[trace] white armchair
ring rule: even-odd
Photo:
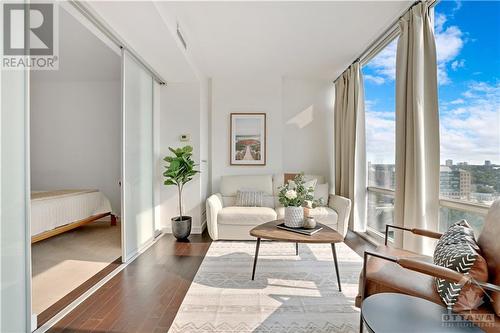
[[[218,228],[217,219],[218,213],[222,210],[223,206],[222,194],[217,193],[212,195],[207,199],[206,203],[206,207],[207,227],[210,237],[214,240],[218,240]]]
[[[347,198],[338,195],[330,194],[329,199],[328,206],[337,212],[338,216],[337,232],[338,232],[345,238],[347,233],[349,220],[351,209],[351,200]]]

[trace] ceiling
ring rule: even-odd
[[[160,12],[164,12],[177,19],[188,43],[188,47],[200,69],[209,77],[239,77],[261,75],[277,75],[295,78],[318,78],[331,79],[336,77],[414,1],[387,1],[277,2],[193,2],[159,2],[156,6]]]
[[[155,5],[150,1],[92,1],[87,3],[93,11],[100,16],[113,31],[118,35],[157,72],[161,75],[164,80],[172,82],[189,82],[196,81],[197,77],[182,51],[178,48],[177,41],[158,11]]]
[[[64,9],[60,7],[59,14],[59,70],[51,71],[33,71],[31,75],[31,80],[56,81],[119,81],[121,76],[121,57],[92,32]]]
[[[413,2],[411,1],[395,1],[271,2],[206,2],[159,1],[154,3],[150,1],[92,1],[87,3],[89,8],[106,23],[107,27],[118,35],[138,54],[168,82],[196,82],[200,76],[238,78],[261,76],[276,76],[294,78],[334,79]],[[93,51],[92,42],[88,36],[70,37],[67,42],[65,29],[61,26],[61,66],[64,66],[65,52],[71,52],[83,63],[89,63],[88,54],[79,51],[83,48]],[[176,35],[177,22],[188,45],[187,52],[183,49]],[[70,30],[82,32],[82,27],[73,26]],[[70,24],[62,15],[62,26]],[[66,50],[65,43],[70,43],[68,47],[77,51]],[[98,58],[109,59],[104,53]],[[107,65],[108,59],[100,62]]]

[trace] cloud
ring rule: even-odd
[[[378,85],[383,84],[385,81],[384,77],[380,76],[375,76],[367,74],[363,76],[365,80],[366,80]]]
[[[453,70],[464,66],[465,62],[464,60],[454,60],[459,54],[463,47],[464,43],[463,34],[459,27],[455,26],[450,26],[446,28],[444,26],[447,20],[446,16],[443,14],[436,14],[436,26],[435,35],[437,59],[438,75],[438,84],[443,85],[450,83],[451,81],[447,73],[447,66],[451,61],[451,66]]]
[[[456,60],[451,63],[451,67],[453,71],[455,71],[459,69],[457,68],[461,68],[465,66],[465,59],[460,59],[462,60]]]
[[[496,164],[500,164],[500,83],[492,84],[484,82],[472,82],[462,95],[470,95],[470,98],[459,98],[447,103],[442,102],[440,106],[440,139],[441,159],[443,163],[447,159],[452,159],[457,162],[464,161],[474,164],[483,164],[485,160],[490,160]],[[373,163],[394,163],[395,155],[395,112],[388,110],[375,110],[377,103],[373,100],[366,100],[365,105],[366,140],[367,160]],[[448,107],[443,107],[444,103]]]
[[[366,100],[365,103],[366,150],[367,154],[367,162],[378,163],[395,163],[395,111],[376,111],[372,108],[376,106],[376,101],[370,100]]]
[[[459,10],[460,10],[462,6],[462,2],[461,0],[457,0],[456,2],[455,0],[455,6],[452,10],[453,14],[454,13]]]
[[[463,104],[465,103],[464,99],[460,98],[456,99],[450,102],[450,104]]]
[[[451,26],[445,27],[448,20],[447,16],[441,13],[436,13],[435,18],[435,34],[437,61],[438,81],[440,85],[449,84],[451,80],[448,75],[447,68],[451,63],[451,67],[454,71],[465,65],[465,60],[456,60],[465,43],[464,34],[458,26]],[[397,40],[394,40],[378,53],[366,66],[373,71],[374,75],[366,79],[376,84],[382,84],[386,82],[395,80],[396,55],[397,47]]]
[[[494,163],[500,164],[500,83],[495,84],[491,84],[484,82],[472,82],[462,96],[470,96],[460,106],[441,112],[440,119],[440,126],[441,156],[443,161],[446,159],[452,159],[456,161],[465,161],[475,164],[481,164],[486,160],[490,160]]]
[[[397,44],[397,40],[395,40],[389,44],[372,59],[370,61],[366,66],[371,69],[379,76],[387,80],[391,81],[395,79],[396,56]]]

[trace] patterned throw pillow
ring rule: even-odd
[[[263,192],[259,191],[247,190],[240,190],[237,192],[236,205],[236,206],[245,207],[262,207],[263,205]]]
[[[470,276],[477,281],[487,281],[488,274],[486,261],[480,254],[478,246],[474,238],[473,231],[464,219],[454,224],[442,235],[437,244],[434,253],[434,264],[445,267]],[[475,309],[483,303],[483,291],[479,286],[472,284],[465,286],[442,279],[436,278],[435,280],[438,293],[440,297],[447,307],[456,311],[461,311]]]

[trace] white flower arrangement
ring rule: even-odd
[[[303,206],[308,201],[313,201],[313,196],[314,188],[312,187],[306,188],[302,173],[295,177],[295,178],[279,188],[278,198],[280,203],[287,207],[299,207]]]
[[[285,192],[285,197],[290,200],[296,199],[297,197],[297,192],[294,190],[289,190]]]

